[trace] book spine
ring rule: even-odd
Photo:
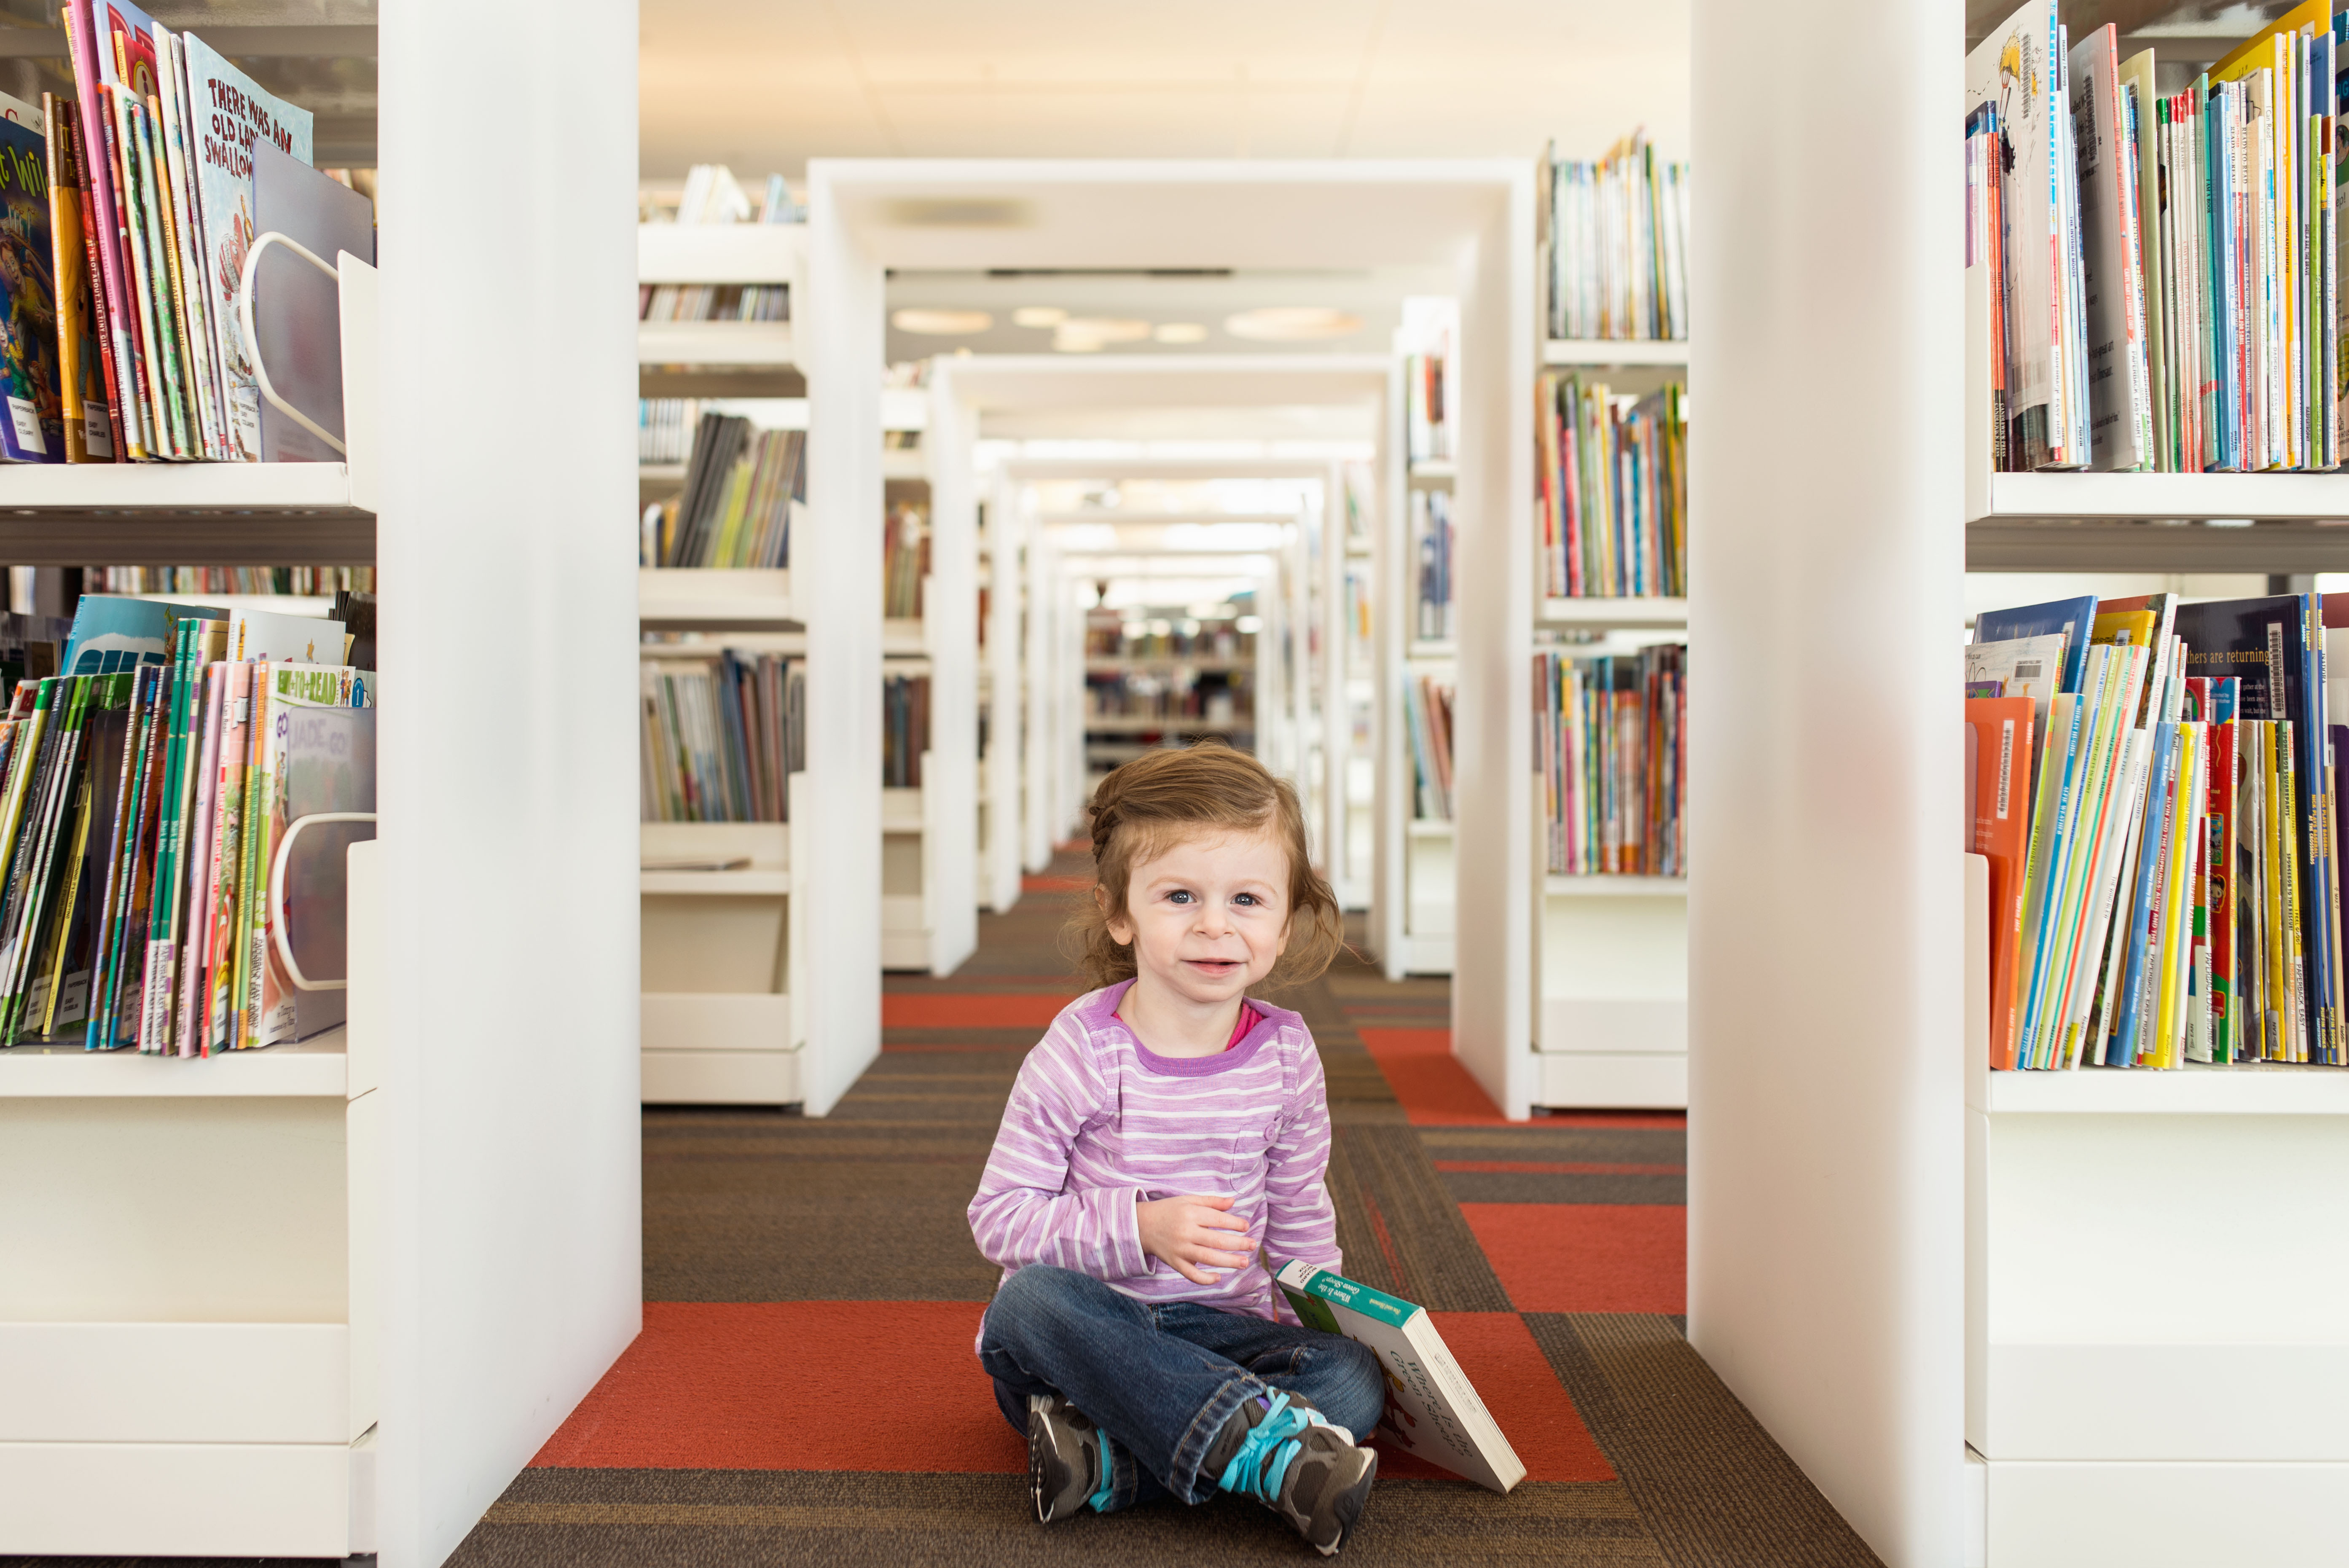
[[[100,86],[93,15],[94,0],[71,0],[62,10],[76,84],[79,122],[76,143],[86,178],[86,236],[97,257],[100,285],[97,295],[98,321],[109,349],[109,389],[118,462],[150,457],[139,400],[136,355],[117,218],[119,211],[107,130],[108,115]]]

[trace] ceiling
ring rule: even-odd
[[[725,161],[749,181],[777,170],[797,182],[811,157],[1358,158],[1531,156],[1554,137],[1563,151],[1588,157],[1640,124],[1667,152],[1685,157],[1689,99],[1687,0],[1197,0],[1181,6],[1095,0],[641,0],[641,171],[649,182],[678,181],[694,161]]]

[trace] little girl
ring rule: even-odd
[[[1092,798],[1093,898],[1071,922],[1094,990],[1063,1010],[1021,1066],[969,1218],[980,1251],[1006,1270],[978,1342],[1002,1410],[1029,1442],[1033,1501],[1040,1522],[1168,1494],[1196,1504],[1220,1490],[1246,1493],[1272,1508],[1324,1555],[1337,1552],[1360,1516],[1376,1472],[1376,1453],[1354,1442],[1381,1415],[1384,1374],[1375,1355],[1350,1340],[1299,1326],[1258,1256],[1340,1270],[1332,1207],[1324,1184],[1330,1138],[1322,1071],[1312,1037],[1299,1014],[1243,997],[1251,985],[1309,980],[1324,971],[1341,943],[1341,918],[1329,886],[1311,869],[1297,795],[1249,756],[1215,743],[1152,753],[1108,774]]]

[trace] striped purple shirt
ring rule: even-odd
[[[1262,1254],[1340,1272],[1333,1209],[1324,1183],[1331,1138],[1321,1065],[1310,1033],[1298,1013],[1251,1000],[1263,1016],[1236,1046],[1205,1057],[1163,1057],[1145,1047],[1115,1012],[1132,981],[1081,996],[1062,1011],[1021,1066],[968,1218],[980,1251],[1009,1273],[1032,1262],[1057,1265],[1102,1280],[1123,1293],[1149,1302],[1193,1301],[1236,1313],[1294,1322],[1261,1262]],[[1228,1196],[1249,1226],[1245,1251],[1262,1252],[1244,1269],[1223,1271],[1216,1284],[1196,1285],[1142,1249],[1136,1202],[1185,1194]]]

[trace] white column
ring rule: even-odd
[[[1321,480],[1320,520],[1322,548],[1320,633],[1324,826],[1324,854],[1327,875],[1342,905],[1351,891],[1347,856],[1348,775],[1352,751],[1351,713],[1347,693],[1349,628],[1346,618],[1347,524],[1343,469],[1332,462]]]
[[[1375,782],[1375,831],[1371,929],[1382,971],[1391,981],[1403,979],[1407,901],[1407,822],[1412,814],[1410,742],[1403,707],[1412,598],[1409,573],[1405,391],[1400,356],[1393,359],[1380,411],[1381,445],[1377,462],[1377,513],[1374,524],[1372,621],[1373,676],[1376,682],[1374,731]]]
[[[879,389],[884,358],[882,270],[856,244],[837,206],[830,163],[817,159],[808,165],[810,309],[795,313],[795,339],[809,384],[809,526],[793,530],[794,595],[808,630],[806,797],[812,821],[807,868],[793,867],[794,888],[822,899],[823,914],[807,927],[808,1041],[802,1050],[802,1083],[807,1115],[823,1116],[879,1053],[882,713],[883,487]]]
[[[990,828],[983,892],[994,912],[1009,911],[1019,898],[1022,834],[1021,781],[1024,754],[1023,663],[1020,636],[1024,580],[1020,537],[1012,499],[1016,487],[999,473],[989,490],[985,529],[989,553],[990,593],[987,662],[990,674],[990,747],[987,765]]]
[[[1536,372],[1534,197],[1529,165],[1493,202],[1493,211],[1464,266],[1456,378],[1460,395],[1454,573],[1458,663],[1455,707],[1455,950],[1453,997],[1454,1054],[1506,1116],[1527,1117],[1533,1091],[1534,881],[1529,665],[1534,608],[1532,400]]]
[[[380,17],[380,410],[384,450],[378,527],[382,665],[399,694],[382,707],[379,753],[385,1145],[378,1515],[385,1568],[440,1564],[637,1332],[640,1325],[637,813],[634,507],[636,5],[625,0],[481,7],[420,0]],[[524,149],[525,179],[469,180],[484,146]],[[486,391],[487,422],[451,414]]]
[[[1962,195],[1960,158],[1963,14],[1956,1],[1800,0],[1770,7],[1698,0],[1693,18],[1693,383],[1705,392],[1692,447],[1690,1319],[1696,1347],[1891,1568],[1955,1568],[1961,1551],[1962,1233],[1961,703]]]
[[[1023,826],[1026,870],[1040,874],[1050,863],[1055,831],[1051,809],[1061,774],[1053,742],[1060,722],[1053,679],[1058,666],[1053,647],[1055,575],[1050,566],[1049,547],[1030,515],[1032,490],[1023,483],[1012,487],[1017,502],[1016,527],[1026,543],[1024,570],[1025,769]]]
[[[928,872],[933,973],[949,974],[975,951],[978,898],[977,835],[978,784],[977,691],[979,663],[977,575],[978,504],[970,465],[977,417],[952,392],[951,358],[941,358],[934,367],[927,429],[923,437],[930,466],[931,577],[924,607],[925,629],[931,656],[930,755],[923,779],[925,794],[938,794],[926,816],[937,826],[937,842],[925,846]]]

